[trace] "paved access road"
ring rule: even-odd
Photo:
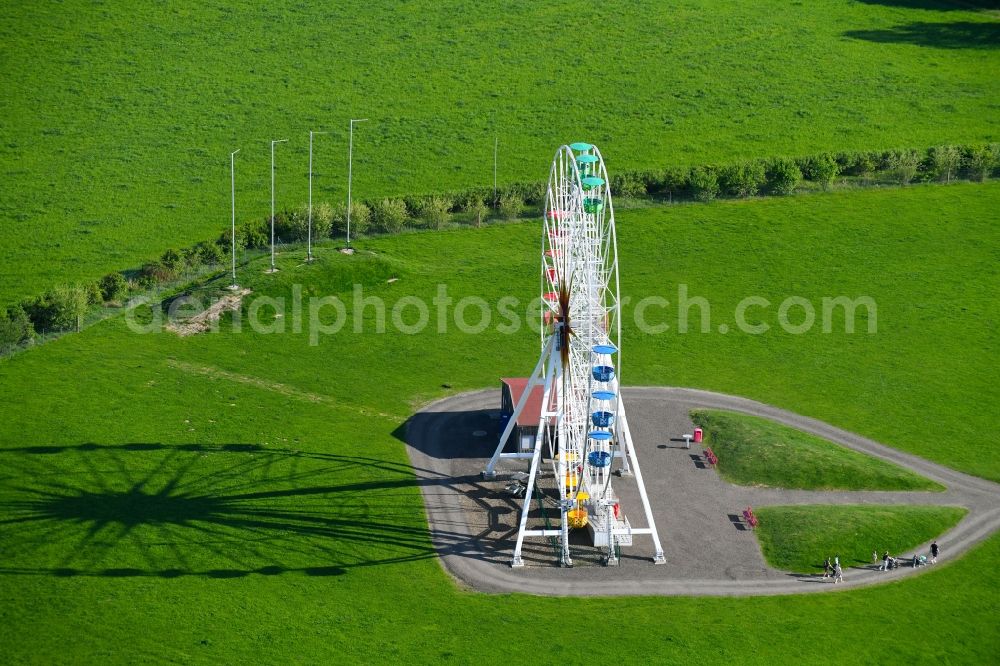
[[[524,554],[528,566],[518,570],[508,567],[521,501],[505,494],[503,476],[493,481],[482,480],[479,474],[497,441],[499,389],[467,393],[436,402],[412,417],[407,428],[407,447],[423,493],[433,539],[446,570],[470,588],[490,592],[521,592],[549,595],[766,595],[825,592],[867,585],[925,573],[962,553],[1000,528],[1000,486],[893,449],[822,422],[747,399],[689,388],[625,388],[623,395],[641,467],[667,561],[664,566],[651,564],[652,545],[648,537],[635,537],[635,546],[623,550],[621,567],[595,566],[596,555],[583,538],[574,550],[574,568],[559,568],[551,544],[542,539],[526,540]],[[940,504],[965,506],[970,512],[955,528],[937,539],[943,551],[938,565],[881,572],[861,563],[845,562],[845,583],[835,585],[817,576],[782,572],[766,566],[754,535],[739,522],[739,514],[747,505],[838,504]],[[744,487],[727,484],[701,458],[701,449],[676,440],[693,428],[687,412],[695,408],[719,408],[765,417],[910,469],[947,487],[947,492],[897,492],[807,491]],[[634,528],[646,526],[633,480],[614,482],[622,504]],[[559,518],[552,506],[546,513],[533,502],[532,525]],[[526,463],[513,462],[507,471],[526,468]],[[926,552],[928,543],[915,552]]]

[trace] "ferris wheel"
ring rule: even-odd
[[[595,145],[582,142],[560,147],[553,160],[547,190],[541,250],[542,353],[483,475],[494,478],[497,461],[506,458],[531,460],[512,566],[523,566],[521,551],[524,537],[559,536],[562,565],[572,565],[569,543],[569,530],[588,528],[596,546],[606,549],[606,563],[617,564],[619,547],[632,545],[633,535],[649,534],[655,545],[654,562],[662,563],[664,558],[632,441],[620,392],[621,358],[621,328],[617,244],[610,185],[602,155]],[[559,529],[527,529],[528,513],[543,453],[552,466],[560,511]],[[503,450],[532,390],[542,386],[542,404],[533,451],[508,453]],[[648,527],[632,528],[612,485],[616,460],[620,477],[635,476]]]

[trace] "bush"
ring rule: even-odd
[[[751,161],[722,168],[719,175],[719,185],[722,191],[730,195],[740,197],[750,197],[755,195],[766,180],[764,164],[756,161]]]
[[[5,351],[18,344],[32,340],[35,334],[34,329],[27,313],[21,305],[16,305],[6,310],[0,310],[0,349]]]
[[[206,241],[203,241],[195,245],[193,249],[203,264],[210,265],[217,265],[223,263],[226,257],[225,253],[218,244]]]
[[[184,263],[186,268],[193,271],[202,266],[203,260],[199,248],[196,246],[184,250]],[[228,247],[224,247],[215,242],[215,245],[223,255],[228,255],[230,250]]]
[[[168,269],[172,271],[176,272],[184,267],[184,261],[182,253],[175,249],[167,249],[160,259],[160,263]]]
[[[216,243],[224,254],[231,255],[233,249],[231,243],[231,229],[228,229],[221,234]],[[245,250],[247,240],[242,227],[236,229],[236,251],[239,253]]]
[[[534,206],[544,206],[547,190],[547,182],[537,181],[530,183],[524,184],[519,187],[524,201],[527,205]]]
[[[881,161],[880,157],[877,153],[865,152],[856,154],[850,168],[854,174],[862,177],[866,183],[868,182],[878,169]]]
[[[101,291],[102,297],[105,302],[122,302],[128,294],[129,287],[125,277],[119,272],[105,275],[98,283]]]
[[[472,221],[478,226],[489,213],[489,209],[485,203],[482,194],[477,191],[468,192],[461,196],[458,204],[461,211],[470,215]]]
[[[88,305],[101,305],[104,301],[102,292],[98,282],[90,282],[82,285],[82,289],[85,291]]]
[[[914,150],[908,149],[906,150],[896,151],[890,154],[888,160],[888,166],[900,184],[905,185],[909,184],[917,173],[921,162],[921,158],[918,152]]]
[[[997,165],[999,156],[996,143],[978,146],[971,146],[966,149],[965,156],[965,166],[970,179],[984,181],[990,174]]]
[[[271,231],[267,218],[243,223],[236,228],[236,242],[242,244],[243,247],[259,249],[271,246]],[[227,233],[222,236],[228,240],[229,234]]]
[[[275,219],[275,231],[276,239],[279,238],[283,239],[287,242],[305,242],[308,231],[308,211],[306,207],[297,209],[276,214]]]
[[[524,203],[522,196],[517,190],[511,188],[501,193],[499,198],[498,209],[501,216],[505,219],[514,219],[518,217],[522,210]]]
[[[322,202],[315,205],[313,209],[312,222],[313,231],[312,236],[314,241],[318,239],[330,237],[333,224],[333,207],[327,202]],[[352,209],[352,217],[354,212]]]
[[[28,302],[25,311],[38,332],[65,330],[78,327],[80,318],[86,313],[88,296],[85,288],[78,286],[60,286],[47,292],[42,296]]]
[[[372,210],[364,201],[352,201],[351,211],[350,228],[352,236],[366,233],[370,228],[372,220]],[[347,231],[347,205],[342,203],[331,208],[331,236],[345,235]]]
[[[691,170],[689,178],[690,185],[694,198],[699,201],[706,202],[715,199],[719,192],[719,188],[718,177],[713,169],[704,167],[698,167]]]
[[[160,283],[170,281],[176,276],[176,272],[165,265],[161,262],[158,261],[145,264],[140,270],[136,279],[138,284],[144,288],[148,288]]]
[[[637,197],[647,195],[646,183],[639,173],[626,171],[616,174],[611,177],[611,189],[614,196],[627,197]]]
[[[449,220],[452,203],[451,199],[443,196],[433,196],[425,201],[423,208],[423,216],[430,227],[437,229],[441,229]]]
[[[802,174],[797,164],[793,160],[786,158],[776,158],[769,163],[766,170],[766,181],[768,189],[771,193],[778,195],[787,195],[792,193],[798,185],[802,178]]]
[[[823,155],[813,156],[804,160],[805,166],[802,170],[802,175],[807,179],[822,184],[825,190],[831,184],[838,174],[840,170],[837,160],[831,154],[821,154]]]
[[[654,191],[665,192],[672,196],[682,196],[689,193],[691,188],[689,179],[690,171],[685,169],[677,168],[673,168],[665,170],[658,175],[656,183],[654,187]]]
[[[958,173],[962,162],[962,152],[957,146],[947,145],[941,145],[931,149],[929,153],[929,174],[947,183]]]
[[[404,226],[407,219],[407,209],[405,204],[402,200],[396,199],[384,199],[375,203],[372,207],[372,215],[376,228],[381,231],[387,233],[398,233]],[[354,211],[352,207],[352,225]]]

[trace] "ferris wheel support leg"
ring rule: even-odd
[[[635,477],[647,522],[655,549],[653,560],[654,564],[665,564],[665,559],[662,546],[659,539],[651,507],[643,480],[624,409],[624,404],[619,407],[619,417],[621,421],[622,429],[627,448],[627,452],[631,459]]]
[[[561,533],[560,537],[561,551],[561,557],[560,564],[564,567],[572,567],[573,563],[570,555],[569,542],[569,532],[567,514],[568,508],[564,502],[561,508]]]
[[[544,376],[542,373],[551,350],[554,346],[554,339],[550,338],[545,347],[513,412],[504,430],[501,435],[497,446],[486,468],[482,473],[483,478],[490,479],[495,477],[495,467],[512,432],[533,388],[543,381]]]
[[[519,526],[517,538],[511,562],[511,567],[516,568],[523,567],[524,563],[521,554],[530,506],[533,495],[537,471],[540,459],[541,445],[542,438],[540,433],[536,438],[534,452],[531,463]]]

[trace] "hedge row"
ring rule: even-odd
[[[1000,143],[974,145],[942,145],[919,151],[914,149],[829,153],[799,158],[779,158],[746,161],[722,166],[708,165],[685,169],[670,168],[656,171],[622,171],[611,176],[611,190],[615,197],[647,197],[709,201],[721,196],[739,198],[761,195],[785,195],[793,193],[806,180],[827,188],[840,176],[863,185],[875,183],[947,182],[961,178],[981,181],[1000,172]],[[128,279],[121,273],[113,273],[92,284],[62,286],[0,312],[0,352],[32,340],[39,333],[75,328],[90,305],[121,303],[132,290],[142,290],[183,277],[203,266],[222,264],[233,248],[229,229],[214,242],[202,242],[188,249],[168,249],[158,260],[145,264]],[[476,225],[489,218],[516,219],[528,206],[534,214],[543,207],[547,186],[545,182],[509,184],[495,192],[490,188],[476,188],[460,192],[353,202],[350,214],[351,235],[398,232],[408,227],[441,229],[455,214]],[[311,223],[314,240],[343,237],[347,229],[347,207],[321,202],[313,208]],[[274,234],[280,242],[305,242],[309,232],[309,214],[305,206],[275,214]],[[240,224],[236,234],[237,249],[270,247],[271,237],[270,219],[266,217]]]
[[[911,149],[873,152],[829,153],[799,158],[777,158],[747,161],[728,165],[654,171],[624,171],[611,176],[611,191],[615,197],[652,197],[709,201],[721,196],[739,198],[761,195],[788,195],[798,189],[804,180],[828,187],[840,176],[854,180],[863,185],[879,182],[907,183],[919,181],[940,180],[946,182],[959,178],[983,180],[1000,169],[1000,143],[973,146],[944,145],[921,151]],[[407,227],[439,229],[449,223],[456,214],[468,222],[479,223],[488,218],[514,219],[524,213],[526,205],[534,214],[544,205],[547,184],[543,182],[507,184],[495,194],[490,188],[477,188],[455,193],[355,201],[352,206],[350,224],[352,236],[373,233],[397,233]],[[312,219],[313,239],[344,237],[347,229],[347,207],[343,204],[322,203],[314,207]],[[275,238],[282,242],[305,242],[308,231],[308,210],[302,207],[275,214],[274,227]],[[268,248],[270,244],[270,219],[266,217],[239,225],[237,232],[237,248]],[[230,248],[230,234],[228,230],[217,241],[223,248]]]

